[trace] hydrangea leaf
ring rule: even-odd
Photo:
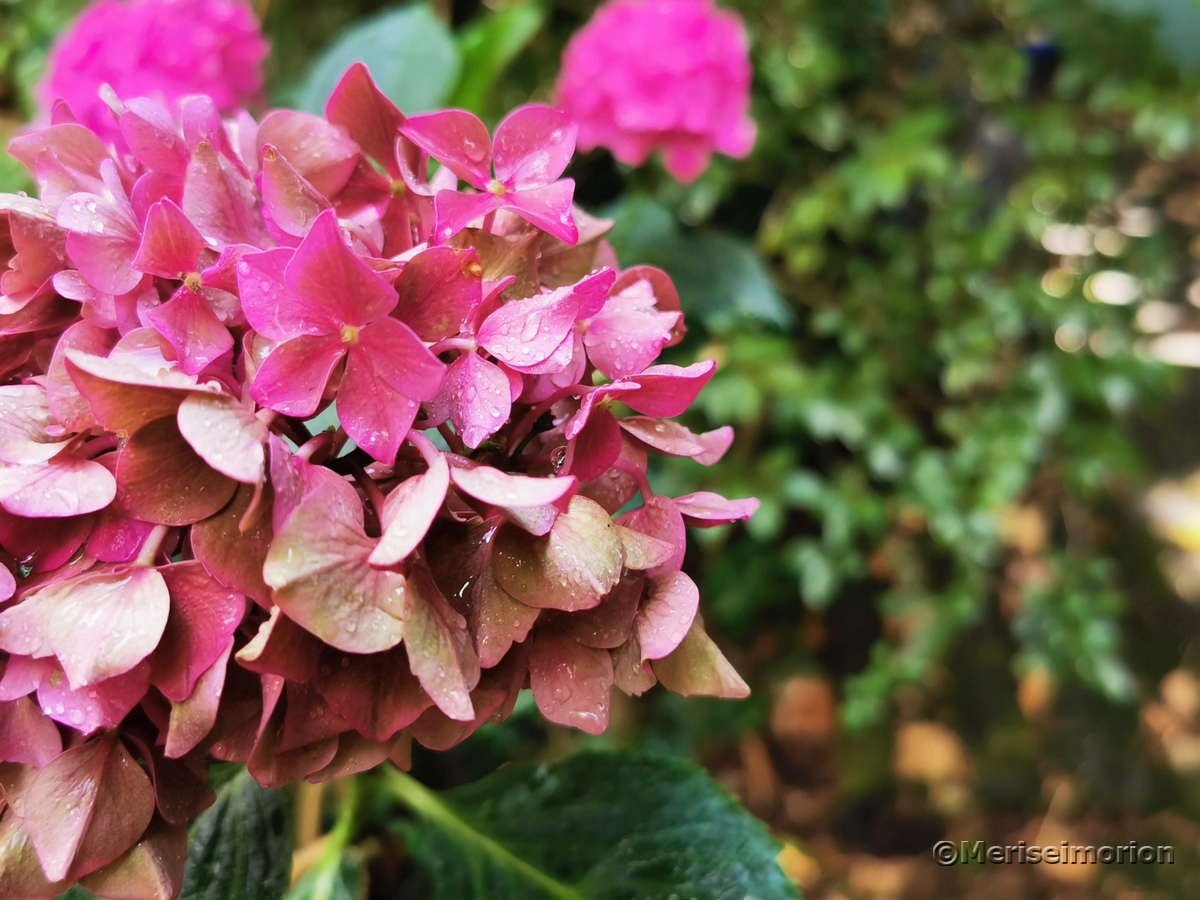
[[[506,767],[479,782],[438,795],[402,773],[391,773],[388,784],[393,794],[418,815],[420,822],[405,825],[407,847],[429,877],[431,900],[479,896],[499,899],[535,897],[559,900],[614,900],[631,897],[686,897],[692,900],[723,900],[754,897],[760,900],[797,900],[798,893],[775,862],[778,847],[762,824],[751,817],[706,772],[683,760],[637,753],[589,751],[549,765],[526,764]]]
[[[179,900],[280,900],[287,889],[292,861],[289,803],[286,793],[260,787],[246,771],[242,770],[218,790],[216,802],[196,820],[191,829],[185,873]]]
[[[413,5],[358,22],[344,32],[316,60],[298,98],[298,108],[319,114],[348,66],[357,62],[365,63],[380,90],[403,111],[410,114],[431,109],[441,103],[453,88],[458,76],[460,65],[459,55],[450,33],[426,5]]]

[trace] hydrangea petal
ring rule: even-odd
[[[558,179],[566,168],[574,152],[577,128],[564,113],[550,106],[532,104],[517,108],[508,114],[496,128],[493,148],[495,175],[507,188],[518,189],[545,185]]]
[[[536,634],[530,656],[530,685],[539,710],[550,721],[577,728],[589,734],[602,734],[608,726],[610,689],[613,683],[612,656],[606,651],[585,646],[556,631],[545,629]]]

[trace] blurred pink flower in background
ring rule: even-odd
[[[692,181],[705,170],[713,152],[744,158],[753,147],[757,128],[748,113],[751,71],[745,27],[737,13],[716,9],[710,0],[613,0],[598,10],[592,20],[572,38],[565,52],[556,103],[579,123],[578,144],[585,151],[601,145],[611,150],[618,160],[630,165],[642,165],[650,153],[661,150],[666,169],[679,181]]]
[[[231,111],[254,97],[263,85],[262,65],[269,50],[255,15],[245,0],[99,0],[86,9],[53,46],[38,94],[45,114],[56,100],[65,99],[78,121],[109,140],[118,134],[114,118],[98,93],[101,84],[109,84],[120,98],[150,97],[169,103],[189,94],[208,94],[221,112]]]

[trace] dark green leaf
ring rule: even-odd
[[[607,900],[687,898],[691,900],[773,900],[798,896],[775,862],[777,846],[764,829],[700,768],[679,759],[641,754],[590,751],[551,765],[522,765],[503,769],[472,785],[437,796],[406,775],[395,773],[392,782],[393,792],[423,820],[404,827],[410,850],[430,878],[432,897],[447,900],[529,898]]]
[[[458,50],[449,31],[426,5],[414,5],[359,22],[349,28],[317,58],[299,94],[298,107],[314,114],[321,114],[328,97],[347,68],[356,61],[365,63],[382,91],[407,114],[433,109],[444,101],[456,83],[460,67]]]
[[[538,3],[512,5],[475,20],[457,39],[462,58],[462,73],[450,103],[451,106],[482,112],[490,90],[508,66],[541,28],[545,15]]]
[[[243,770],[219,789],[216,802],[193,823],[190,834],[188,858],[180,900],[279,900],[287,890],[291,867],[290,816],[287,794],[262,788]]]

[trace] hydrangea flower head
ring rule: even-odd
[[[652,152],[660,151],[667,170],[680,181],[691,182],[705,170],[713,152],[744,158],[753,147],[757,129],[748,112],[751,71],[745,27],[735,12],[715,9],[711,0],[609,0],[572,39],[565,50],[556,103],[578,123],[578,141],[581,148],[607,147],[622,163],[641,166]]]
[[[45,76],[38,90],[40,102],[47,111],[56,100],[65,100],[79,121],[106,139],[117,134],[111,113],[97,91],[108,83],[119,97],[150,97],[169,104],[189,94],[208,95],[221,112],[231,112],[257,95],[263,84],[262,67],[268,50],[257,19],[246,0],[97,0],[61,35],[51,51]]]
[[[210,759],[242,762],[264,786],[323,780],[410,758],[412,742],[443,750],[510,712],[526,688],[547,720],[595,734],[606,730],[613,688],[636,696],[658,683],[678,693],[741,697],[749,690],[703,629],[697,587],[682,569],[688,529],[747,519],[758,503],[699,492],[673,497],[657,493],[647,474],[650,453],[716,463],[732,443],[728,427],[697,435],[676,421],[714,374],[712,360],[682,366],[657,361],[684,333],[678,297],[665,273],[645,266],[620,270],[602,222],[572,206],[574,183],[561,177],[573,154],[574,130],[559,110],[529,105],[507,117],[491,139],[478,119],[453,110],[408,118],[385,98],[360,64],[347,73],[327,104],[327,118],[287,110],[223,120],[211,98],[190,95],[176,106],[132,97],[118,111],[121,151],[78,122],[61,121],[13,140],[8,149],[35,177],[40,197],[0,194],[0,767],[0,896],[50,900],[76,881],[102,896],[140,896],[128,883],[162,885],[161,896],[178,895],[187,821],[212,800],[203,771]],[[329,412],[338,424],[318,431],[311,418]]]

